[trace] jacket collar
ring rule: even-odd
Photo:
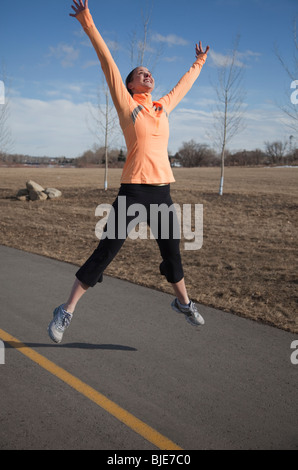
[[[150,93],[142,93],[138,94],[134,94],[132,98],[149,111],[152,109],[153,105],[152,98]]]
[[[142,106],[148,111],[152,111],[153,107],[156,111],[159,110],[159,112],[162,108],[162,105],[158,102],[152,101],[152,98],[151,93],[142,93],[140,94],[135,94],[133,95],[133,99]]]

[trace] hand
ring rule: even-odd
[[[200,45],[196,44],[196,57],[197,59],[200,55],[205,54],[207,54],[210,48],[208,47],[210,46],[207,46],[205,52],[204,52],[202,48],[202,44],[200,40],[199,44]]]
[[[76,17],[78,14],[86,9],[88,9],[88,0],[85,0],[85,6],[82,0],[79,0],[79,5],[78,2],[75,0],[73,0],[73,1],[75,5],[74,7],[72,4],[71,8],[74,10],[75,14],[70,14],[72,13],[68,14],[73,17]]]

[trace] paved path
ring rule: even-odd
[[[0,449],[96,449],[119,450],[156,450],[162,446],[163,437],[183,449],[298,449],[297,405],[298,366],[291,363],[291,344],[298,336],[277,329],[206,307],[200,307],[207,324],[201,328],[193,328],[169,307],[173,296],[105,276],[103,285],[89,290],[79,305],[74,319],[62,345],[55,345],[48,338],[46,328],[55,306],[63,302],[71,286],[77,268],[73,265],[0,246],[0,300],[1,310],[0,339],[14,338],[5,343],[5,364],[0,365]],[[102,400],[109,399],[106,410],[97,402],[91,400],[92,394]],[[120,422],[117,413],[130,412],[126,421]],[[79,392],[74,385],[78,382],[84,384]],[[112,402],[116,408],[116,417],[112,415]],[[52,365],[47,371],[44,363]],[[89,398],[86,390],[91,390]]]

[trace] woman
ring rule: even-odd
[[[170,183],[175,182],[169,161],[167,150],[169,134],[168,116],[189,90],[197,78],[206,59],[209,47],[203,52],[201,42],[196,47],[196,61],[171,92],[156,102],[152,100],[151,96],[155,83],[151,73],[146,67],[138,67],[129,74],[124,85],[119,71],[104,41],[96,28],[88,8],[88,0],[73,1],[74,14],[69,14],[79,21],[90,39],[98,56],[110,90],[127,146],[127,159],[123,169],[119,194],[113,205],[116,222],[118,218],[118,208],[119,196],[126,196],[126,208],[136,203],[144,205],[149,213],[151,204],[165,204],[171,208]],[[75,282],[67,302],[54,309],[54,316],[48,327],[50,338],[57,343],[61,343],[64,332],[69,325],[78,301],[89,287],[95,286],[97,282],[102,282],[103,272],[116,255],[127,237],[127,227],[133,218],[126,216],[124,221],[125,235],[113,237],[103,236],[97,248],[76,274]],[[171,308],[183,314],[192,325],[203,325],[204,321],[193,302],[189,299],[185,284],[178,239],[174,238],[174,226],[175,222],[174,217],[169,219],[168,236],[165,240],[159,232],[156,237],[163,261],[160,266],[160,271],[172,285],[176,296]],[[123,227],[116,227],[116,234],[120,233],[117,229],[123,232]],[[151,224],[149,218],[146,223]]]

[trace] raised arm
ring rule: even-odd
[[[109,87],[112,98],[120,119],[126,111],[129,112],[129,101],[131,98],[123,82],[121,75],[107,46],[96,27],[94,23],[88,7],[88,0],[85,0],[85,4],[82,0],[77,1],[73,0],[74,5],[71,6],[74,12],[69,15],[75,17],[81,24],[93,45],[101,64],[102,69],[105,75],[106,80]]]
[[[198,77],[205,62],[206,61],[208,52],[210,48],[207,46],[205,51],[203,50],[201,41],[196,45],[195,52],[196,56],[196,60],[190,69],[180,80],[177,84],[172,90],[172,91],[159,100],[164,106],[168,114],[175,108],[191,88],[194,83]]]

